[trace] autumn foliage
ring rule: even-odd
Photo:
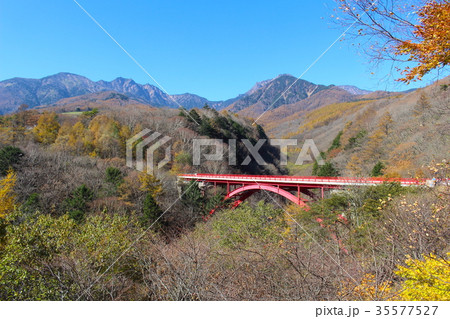
[[[416,79],[420,80],[427,73],[434,69],[448,65],[450,61],[450,2],[446,1],[437,1],[433,0],[426,3],[418,12],[420,24],[415,25],[414,33],[419,41],[406,40],[397,46],[397,55],[405,55],[409,56],[408,60],[419,63],[414,68],[406,67],[403,72],[404,76],[400,81],[409,82]]]
[[[448,65],[450,61],[450,4],[448,0],[427,0],[423,1],[401,0],[382,0],[378,1],[364,0],[337,0],[341,16],[337,17],[337,22],[347,28],[346,32],[351,33],[350,37],[365,41],[359,44],[363,52],[376,64],[381,61],[389,61],[397,65],[396,69],[404,76],[397,80],[408,83],[415,80],[419,80],[425,75],[435,69],[439,69]],[[410,68],[409,63],[417,64]]]
[[[0,185],[0,299],[5,300],[375,300],[445,300],[448,280],[446,249],[449,241],[448,186],[440,184],[435,188],[405,188],[394,182],[370,187],[353,187],[325,192],[322,200],[319,192],[312,190],[308,211],[294,204],[286,208],[280,197],[270,198],[258,191],[235,209],[230,209],[220,189],[193,183],[177,183],[176,172],[198,171],[221,172],[230,168],[222,162],[206,162],[199,168],[193,167],[191,143],[200,133],[219,138],[263,138],[265,132],[227,114],[221,116],[208,109],[196,112],[203,125],[199,128],[184,116],[160,117],[151,112],[133,115],[101,109],[98,114],[41,114],[35,125],[17,127],[6,115],[0,127],[15,131],[14,138],[21,142],[13,143],[10,134],[1,135],[3,144],[21,148],[4,148],[2,166],[7,172]],[[336,104],[308,112],[301,126],[306,131],[330,127],[337,120],[342,126],[327,137],[326,165],[316,167],[318,175],[337,175],[335,168],[343,169],[351,157],[340,163],[335,159],[352,154],[354,167],[366,174],[375,168],[375,175],[396,173],[384,147],[398,134],[399,117],[393,109],[379,108],[385,102],[376,100]],[[125,165],[124,152],[126,139],[145,128],[173,136],[172,162],[152,175],[141,173]],[[423,176],[441,181],[448,177],[448,162],[441,161],[421,170]],[[429,108],[422,99],[417,107],[411,105],[411,118],[416,124],[419,117],[412,114],[432,116],[432,99]],[[396,149],[407,151],[415,145],[403,142]]]
[[[396,274],[404,279],[404,280],[400,294],[404,300],[417,301],[434,301],[438,300],[443,301],[450,301],[450,253],[447,253],[447,257],[438,257],[434,254],[424,255],[422,260],[411,258],[405,261],[406,266],[399,266]]]
[[[14,187],[16,183],[17,177],[13,171],[9,171],[6,176],[0,180],[0,218],[3,218],[14,209],[15,201],[16,196],[14,192]]]
[[[37,125],[33,130],[33,133],[36,140],[37,141],[43,144],[53,144],[58,136],[59,128],[60,130],[60,125],[57,120],[57,117],[55,113],[51,113],[45,112],[39,118]]]

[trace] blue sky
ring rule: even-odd
[[[316,1],[304,0],[255,1],[215,0],[166,0],[162,1],[144,0],[127,1],[123,0],[77,0],[80,4],[108,30],[125,49],[129,51],[170,94],[191,92],[215,101],[230,98],[248,90],[254,83],[286,73],[298,76],[343,32],[329,21],[335,3],[331,0]],[[0,0],[0,80],[16,77],[38,78],[61,72],[69,72],[82,75],[94,80],[111,80],[119,76],[133,79],[137,82],[155,84],[72,0]],[[339,42],[302,78],[315,83],[326,84],[353,84],[365,89],[401,90],[410,88],[385,78],[390,71],[389,66],[376,69],[371,68],[365,56],[361,55],[350,46],[349,42]],[[430,83],[428,78],[422,83],[413,83],[411,87],[423,86]]]

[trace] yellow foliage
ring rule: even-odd
[[[152,195],[156,199],[158,195],[162,194],[162,186],[160,182],[157,178],[152,175],[144,173],[133,172],[125,177],[123,182],[118,188],[119,195],[120,200],[124,201],[128,205],[133,205],[142,198],[145,193]]]
[[[378,129],[384,133],[386,135],[388,135],[393,122],[393,120],[390,113],[389,112],[385,112],[381,118],[378,124]]]
[[[130,128],[126,125],[122,126],[119,132],[119,134],[121,145],[121,154],[124,158],[126,154],[126,143],[128,139],[132,136]]]
[[[323,107],[314,110],[308,113],[305,117],[306,121],[299,129],[296,134],[302,133],[302,132],[313,129],[320,126],[325,125],[338,118],[348,114],[356,112],[368,103],[372,101],[367,100],[365,101],[361,101],[340,103],[327,105]]]
[[[132,131],[131,136],[133,136],[139,133],[143,130],[143,126],[139,123],[137,124],[136,124]]]
[[[119,135],[124,143],[131,137],[131,131],[129,127],[125,125],[123,126],[122,126],[120,130]]]
[[[84,143],[85,143],[86,148],[91,150],[94,149],[97,155],[101,157],[113,157],[119,155],[122,143],[121,141],[120,132],[121,127],[119,123],[106,115],[102,114],[95,117],[90,123],[87,130]]]
[[[410,258],[405,262],[407,266],[398,266],[398,270],[395,272],[397,275],[406,279],[403,283],[400,295],[403,300],[412,301],[450,301],[450,253],[447,253],[447,258],[438,258],[432,254],[423,256],[424,260],[419,260]]]
[[[401,176],[398,172],[394,171],[390,172],[388,172],[382,176],[383,178],[388,179],[400,179],[401,177]]]
[[[56,140],[54,146],[58,148],[64,149],[78,153],[78,154],[83,152],[85,147],[85,127],[82,122],[77,122],[74,126],[69,122],[64,122],[61,126]]]
[[[354,122],[347,122],[344,128],[343,133],[341,137],[341,145],[347,145],[350,138],[358,134],[360,131],[369,129],[369,124],[376,115],[376,111],[372,108],[368,108],[362,112],[358,115]]]
[[[425,173],[424,172],[421,168],[419,168],[415,170],[415,173],[414,178],[422,179],[426,177]]]
[[[45,144],[50,144],[54,143],[58,135],[60,127],[59,123],[58,123],[56,114],[53,111],[52,113],[44,112],[39,118],[37,125],[33,130],[33,134],[36,141]]]
[[[371,273],[366,273],[363,277],[359,283],[350,282],[345,284],[339,293],[340,296],[346,299],[351,300],[360,300],[364,301],[381,300],[388,300],[391,298],[392,294],[391,282],[385,281],[381,283],[377,283],[375,275]]]
[[[77,122],[72,128],[69,133],[68,140],[68,145],[73,148],[76,149],[81,146],[82,142],[84,138],[85,127],[82,122]]]
[[[138,177],[141,184],[140,189],[141,190],[150,194],[155,198],[162,192],[162,186],[159,180],[154,176],[150,174],[145,173],[141,173]]]
[[[14,209],[15,201],[14,187],[16,182],[17,178],[16,174],[11,170],[10,170],[5,178],[0,181],[0,218],[5,218],[6,214],[10,212]]]
[[[350,170],[355,176],[360,176],[362,173],[363,162],[359,156],[355,155],[353,155],[350,160],[347,164],[346,169]]]

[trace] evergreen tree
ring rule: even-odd
[[[216,133],[210,122],[210,119],[205,116],[203,116],[201,120],[200,125],[199,133],[202,135],[210,137],[215,137]]]
[[[152,194],[148,193],[144,199],[142,212],[143,212],[142,220],[143,225],[148,226],[158,220],[158,219],[162,214],[163,213],[159,206],[152,195]]]
[[[19,148],[11,146],[6,146],[1,149],[0,150],[0,175],[6,175],[9,169],[19,162],[20,157],[24,155],[22,151]]]
[[[189,116],[186,118],[190,121],[194,121],[199,124],[201,124],[201,120],[200,116],[195,109],[193,109],[189,112]]]
[[[332,150],[339,148],[341,145],[341,144],[340,140],[343,133],[343,131],[340,131],[334,139],[332,143],[332,144],[328,150],[329,153]]]
[[[182,200],[185,205],[189,207],[194,211],[200,211],[203,203],[203,197],[197,181],[191,180],[188,185],[185,192],[182,197]]]
[[[340,175],[339,171],[334,166],[331,162],[327,161],[324,165],[318,165],[317,161],[316,161],[313,167],[313,175],[321,177],[336,177]]]
[[[40,210],[41,207],[39,201],[39,194],[35,193],[32,193],[21,207],[24,212],[31,214],[35,212]]]
[[[312,174],[312,175],[317,176],[319,168],[319,165],[317,161],[315,161],[313,165]]]
[[[83,184],[79,187],[75,189],[69,197],[64,201],[63,205],[66,210],[71,218],[80,223],[84,218],[87,208],[87,202],[93,199],[94,194],[92,190],[91,190]]]
[[[121,172],[118,168],[112,167],[108,167],[106,170],[106,179],[105,177],[106,182],[113,184],[115,186],[119,186],[123,181],[123,177]]]
[[[372,177],[376,177],[384,175],[383,174],[383,170],[385,167],[385,166],[382,162],[378,161],[373,168],[371,174]]]

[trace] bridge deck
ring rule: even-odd
[[[244,183],[267,184],[305,185],[317,185],[317,187],[326,186],[332,187],[347,186],[365,186],[378,185],[387,182],[398,182],[403,186],[417,186],[426,184],[426,179],[405,179],[365,178],[330,177],[316,177],[294,176],[272,175],[242,175],[220,174],[181,174],[178,178],[221,184],[225,184],[229,183],[236,184]]]

